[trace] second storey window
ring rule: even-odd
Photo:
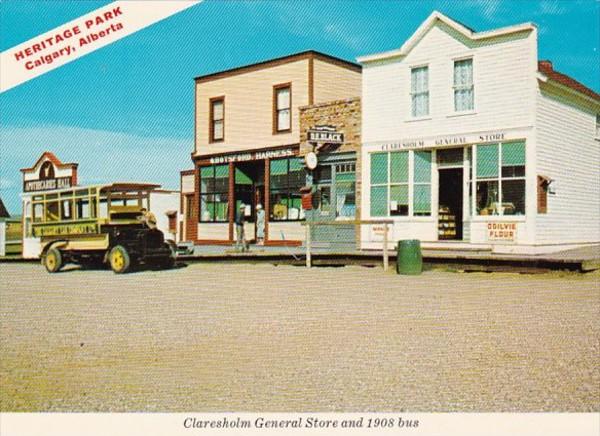
[[[411,69],[411,86],[412,108],[412,117],[418,117],[427,116],[429,113],[429,100],[428,77],[428,66],[424,66]]]
[[[224,97],[218,97],[210,100],[210,119],[209,132],[210,142],[216,142],[224,140]]]
[[[289,132],[291,129],[291,84],[276,85],[274,88],[274,111],[273,115],[274,127],[274,133],[285,132]]]
[[[472,59],[466,59],[462,60],[454,61],[454,108],[456,112],[465,111],[470,111],[474,109],[474,97],[473,74],[473,68]]]

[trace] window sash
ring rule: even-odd
[[[219,141],[224,139],[224,101],[225,100],[221,99],[211,101],[210,120],[210,141]]]
[[[525,215],[526,189],[525,164],[526,159],[525,142],[519,141],[496,144],[481,144],[476,146],[476,176],[473,187],[477,195],[474,204],[474,215],[494,215],[498,216]]]
[[[388,186],[387,185],[383,186],[371,186],[370,197],[370,215],[374,217],[382,216],[388,216]]]
[[[454,101],[455,111],[459,111],[474,110],[474,96],[473,73],[473,64],[472,59],[465,59],[454,62]]]
[[[300,188],[305,184],[306,179],[301,158],[290,158],[274,159],[270,161],[269,179],[270,193],[270,216],[273,221],[298,221],[304,219],[304,215],[301,205],[301,199]],[[280,202],[275,202],[278,197]]]
[[[274,114],[275,132],[283,132],[291,130],[291,86],[287,85],[274,86]]]
[[[371,175],[370,206],[371,216],[422,216],[431,214],[431,203],[432,151],[405,151],[395,152],[381,152],[371,153]],[[392,209],[392,202],[398,206]],[[410,153],[414,155],[410,159]],[[413,194],[411,199],[411,187]]]
[[[371,167],[370,172],[371,184],[386,184],[388,181],[388,163],[389,153],[385,152],[386,153],[371,153]]]
[[[413,117],[425,116],[429,114],[429,99],[428,76],[428,66],[411,68],[411,101],[412,107],[411,112]]]
[[[278,131],[289,130],[291,129],[291,124],[290,109],[282,109],[277,111],[277,129]]]
[[[229,180],[229,165],[213,165],[200,168],[200,188],[199,219],[200,222],[228,222],[228,216]]]
[[[288,87],[284,87],[286,88],[281,88],[276,90],[277,98],[277,110],[291,109],[290,108],[290,88]]]

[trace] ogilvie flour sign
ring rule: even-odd
[[[487,230],[488,240],[493,241],[515,241],[517,232],[517,223],[511,222],[489,222],[487,225]]]

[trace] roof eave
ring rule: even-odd
[[[411,36],[399,49],[368,55],[361,56],[355,59],[362,64],[387,60],[394,58],[406,56],[411,49],[415,46],[425,33],[427,33],[435,23],[438,20],[443,22],[471,40],[480,40],[508,35],[509,34],[535,30],[537,27],[534,23],[530,22],[519,24],[483,32],[474,32],[452,19],[436,11],[427,18]]]

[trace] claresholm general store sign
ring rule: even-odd
[[[508,134],[504,132],[495,132],[493,133],[479,134],[459,135],[441,136],[419,139],[408,139],[382,144],[380,146],[381,150],[385,151],[401,149],[410,149],[459,146],[470,144],[496,142],[503,141],[510,138]]]

